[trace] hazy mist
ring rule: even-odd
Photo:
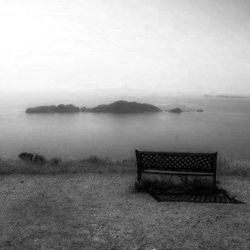
[[[223,94],[250,95],[249,83],[250,76],[250,2],[246,0],[177,0],[173,1],[167,0],[150,1],[142,0],[110,0],[106,1],[96,0],[74,0],[70,1],[62,0],[40,0],[34,1],[26,0],[0,1],[0,88],[2,100],[22,102],[27,105],[35,103],[72,101],[84,103],[97,103],[99,99],[136,98],[149,96]]]

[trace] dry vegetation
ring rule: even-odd
[[[250,177],[250,161],[248,160],[234,160],[227,158],[223,157],[219,157],[218,162],[218,175],[231,176],[237,176],[246,177]]]
[[[136,173],[136,163],[134,159],[130,159],[118,161],[113,161],[108,158],[101,158],[97,156],[91,156],[85,159],[77,161],[69,161],[63,162],[57,165],[53,164],[49,162],[43,165],[35,164],[29,164],[24,162],[20,160],[0,160],[0,175],[7,174],[62,174],[85,173]],[[217,174],[220,176],[238,176],[246,178],[250,177],[250,161],[246,160],[238,161],[240,160],[234,160],[223,157],[220,156],[218,160]]]
[[[36,164],[24,162],[20,160],[0,160],[0,175],[17,174],[38,174],[40,175],[45,174],[47,175],[62,174],[91,173],[124,173],[135,172],[135,162],[132,160],[112,161],[107,158],[103,159],[96,156],[91,156],[83,160],[67,161],[63,162],[57,165],[48,162],[43,165]]]

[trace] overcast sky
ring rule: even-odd
[[[41,93],[51,96],[78,93],[85,95],[117,95],[124,93],[133,95],[150,94],[174,95],[189,94],[229,94],[250,95],[250,0],[113,0],[0,0],[0,90],[6,97],[6,92],[23,94],[25,96],[34,95],[38,98]]]

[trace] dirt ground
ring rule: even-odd
[[[156,202],[150,195],[131,192],[136,177],[126,174],[122,175],[114,174],[94,174],[42,176],[13,175],[0,177],[0,249],[111,249],[115,250],[130,249],[218,249],[250,249],[250,179],[227,178],[220,181],[225,189],[234,194],[247,204],[202,204],[179,202]]]

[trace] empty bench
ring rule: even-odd
[[[215,186],[216,182],[216,178],[217,156],[217,152],[213,153],[199,153],[167,152],[155,152],[143,151],[135,150],[136,157],[137,163],[137,178],[139,182],[142,178],[142,174],[159,174],[166,175],[189,176],[204,176],[213,177],[213,182]]]

